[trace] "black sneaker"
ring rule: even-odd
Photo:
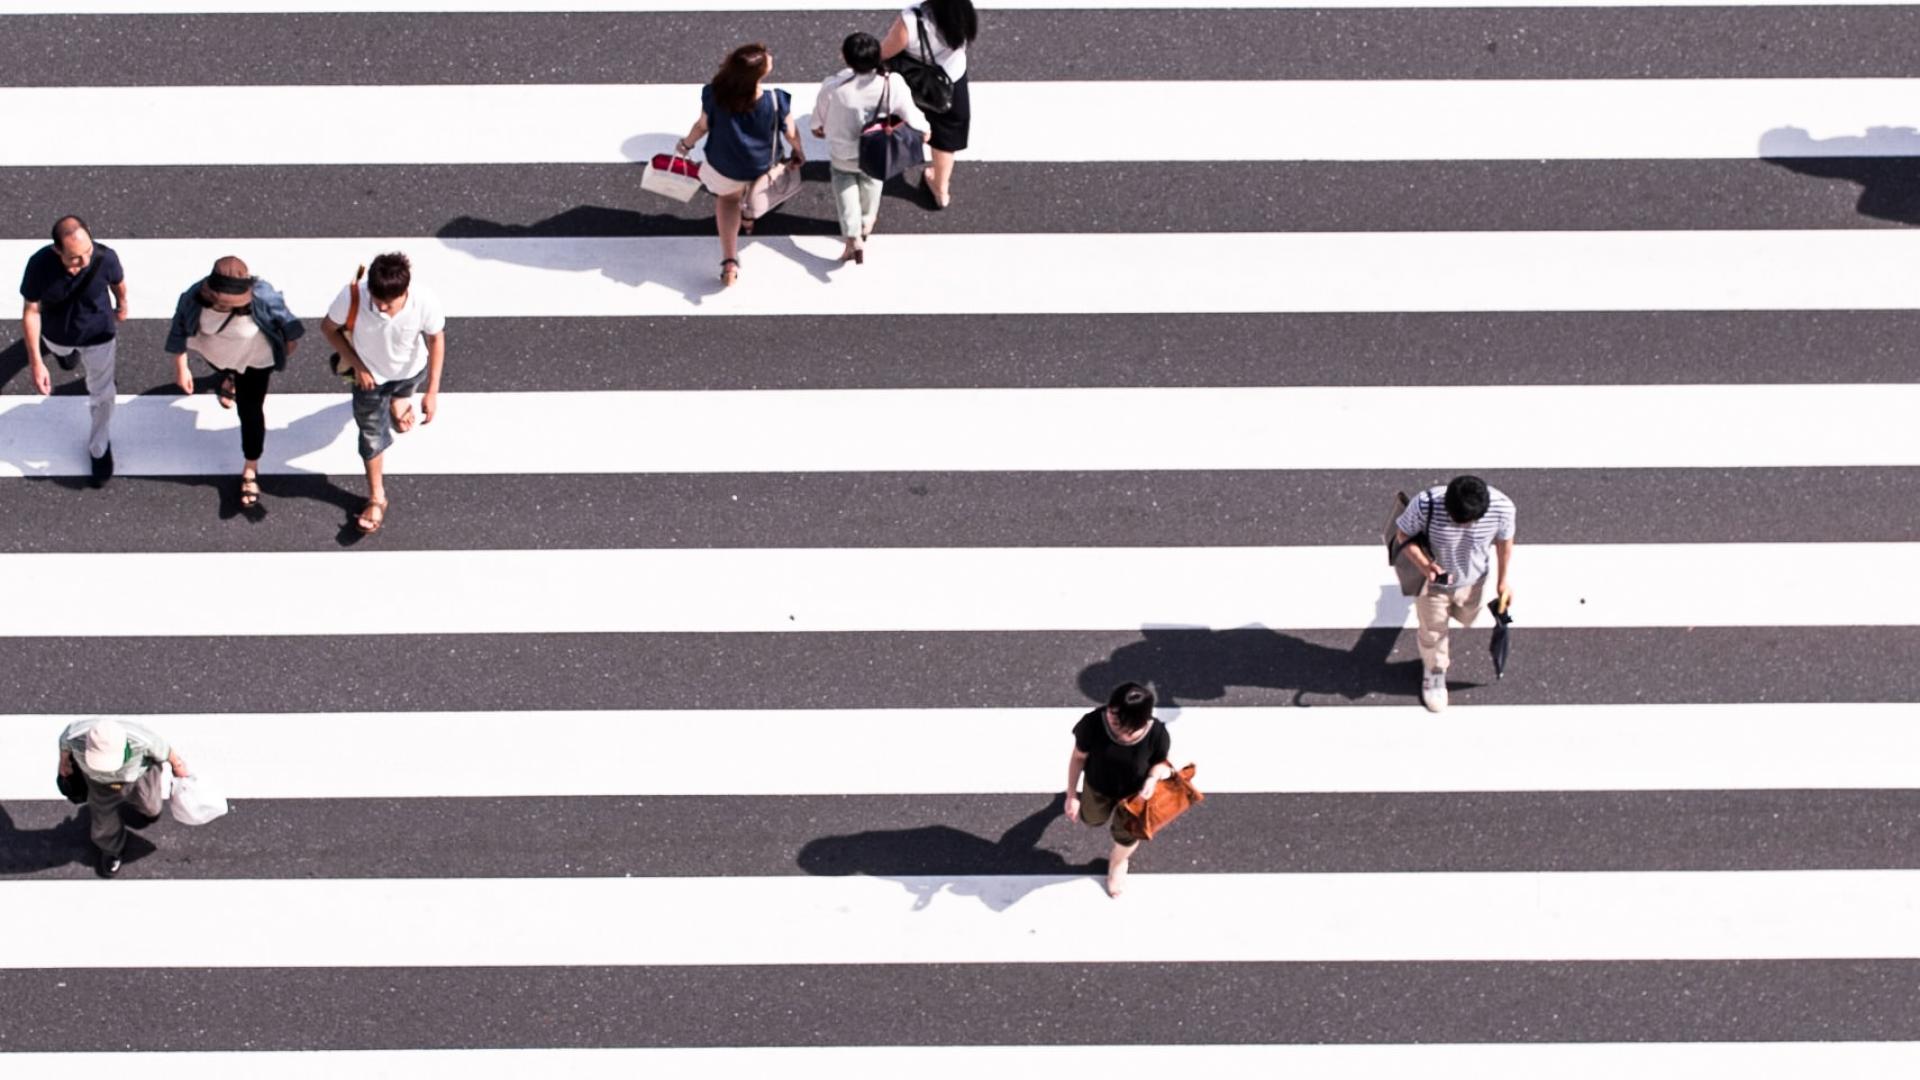
[[[114,878],[120,871],[123,861],[117,856],[110,856],[104,853],[99,853],[96,862],[96,873],[100,878],[107,879]]]
[[[102,487],[114,474],[114,461],[110,445],[101,456],[91,458],[91,476],[92,486],[96,488]]]
[[[63,371],[70,372],[75,370],[80,353],[76,350],[64,353],[56,351],[51,353],[54,360]]]

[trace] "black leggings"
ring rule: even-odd
[[[239,415],[243,456],[248,461],[258,460],[263,452],[265,432],[264,403],[268,390],[273,368],[252,368],[238,373],[214,370],[215,381],[232,378],[234,382],[235,407]]]

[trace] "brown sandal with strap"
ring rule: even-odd
[[[386,499],[376,500],[369,499],[355,523],[362,535],[374,535],[384,526],[384,514],[389,505]]]

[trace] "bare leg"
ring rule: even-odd
[[[364,460],[369,490],[369,502],[358,522],[358,527],[364,532],[374,532],[383,524],[387,498],[384,488],[383,454]]]
[[[717,229],[722,248],[723,260],[737,259],[738,237],[741,225],[741,195],[715,197]]]
[[[955,162],[954,152],[935,149],[932,153],[932,163],[927,180],[930,191],[941,205],[946,205],[950,199],[950,182]]]
[[[1107,888],[1111,897],[1118,897],[1123,893],[1129,868],[1128,861],[1139,845],[1138,841],[1125,845],[1114,843],[1109,855],[1109,869],[1107,879]]]

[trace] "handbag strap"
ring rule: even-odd
[[[770,148],[770,157],[769,172],[780,163],[783,157],[780,151],[780,141],[783,129],[782,117],[783,113],[778,89],[766,91],[772,100],[773,121]]]
[[[934,65],[933,53],[926,28],[922,6],[916,5],[914,9],[918,33],[919,42],[921,47],[923,61],[929,65]]]
[[[357,315],[361,301],[360,282],[366,271],[365,265],[360,265],[349,286],[350,300],[350,305],[343,327],[346,334],[350,337],[357,323]]]

